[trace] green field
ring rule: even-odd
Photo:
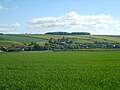
[[[73,41],[75,43],[93,43],[97,41],[97,42],[101,42],[116,43],[116,42],[120,43],[120,36],[109,36],[105,35],[107,36],[92,35],[82,35],[84,36],[80,35],[49,35],[33,34],[3,34],[5,35],[0,35],[0,46],[4,46],[2,47],[6,46],[17,45],[15,44],[19,45],[30,44],[28,43],[35,42],[39,44],[39,45],[43,45],[51,38],[56,39],[56,40],[61,38],[64,37],[69,38],[69,40]]]
[[[102,42],[111,42],[109,43],[114,42],[120,42],[120,36],[116,36],[110,35],[112,36],[107,35],[101,36],[103,35],[41,35],[37,34],[39,35],[35,34],[28,35],[30,34],[26,35],[22,35],[24,36],[36,38],[45,39],[47,40],[51,38],[58,39],[64,37],[68,38],[75,41],[75,42],[82,43],[94,43],[95,41]]]
[[[120,51],[110,51],[102,52],[104,51],[95,52],[85,51],[87,52],[73,51],[71,52],[67,51],[61,52],[63,51],[58,52],[46,51],[42,51],[36,52],[38,51],[34,52],[14,52],[10,53],[4,52],[5,53],[0,53],[0,90],[119,90],[120,88]]]
[[[20,34],[18,35],[9,35],[5,34],[7,35],[0,35],[0,46],[8,46],[16,44],[21,45],[24,43],[29,44],[27,43],[36,42],[40,43],[47,42],[47,40],[39,38],[31,37]]]

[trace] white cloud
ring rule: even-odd
[[[120,32],[120,20],[118,20],[113,17],[109,15],[102,14],[98,15],[81,15],[73,11],[69,13],[68,13],[63,16],[57,17],[51,17],[39,18],[35,18],[31,20],[28,22],[28,26],[29,28],[38,29],[53,28],[57,27],[62,28],[60,27],[64,28],[63,27],[68,29],[68,33],[70,31],[81,31],[85,30],[83,31],[94,32],[92,31],[96,32],[100,32],[101,34],[101,31],[104,35],[104,31],[107,32],[105,31],[110,32],[108,31],[113,32]]]
[[[6,7],[2,5],[0,5],[0,11],[7,10],[15,10],[19,7],[16,5],[17,6]]]
[[[1,5],[0,6],[0,11],[4,10],[8,9],[7,8]]]
[[[21,25],[18,23],[14,23],[16,24],[0,24],[0,31],[4,31],[13,30]]]

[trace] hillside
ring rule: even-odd
[[[47,42],[50,38],[57,39],[61,38],[63,37],[68,38],[74,42],[81,43],[93,43],[97,41],[98,42],[103,42],[116,43],[116,42],[120,43],[120,36],[109,36],[93,35],[83,35],[85,36],[79,35],[48,35],[32,34],[11,34],[13,35],[9,34],[4,34],[6,35],[0,35],[0,46],[6,44],[11,44],[9,45],[14,44],[21,44],[25,43],[28,44],[26,43],[36,42],[40,43]]]
[[[55,50],[57,49],[62,50],[85,49],[90,48],[88,49],[93,49],[98,48],[107,49],[120,48],[120,36],[111,36],[113,35],[109,36],[95,35],[52,35],[42,34],[44,35],[38,34],[2,34],[4,35],[0,35],[0,50],[11,51],[17,51],[15,50],[19,51],[24,50],[30,51],[33,50],[37,51],[35,50]]]
[[[45,35],[33,34],[30,34],[26,35],[22,35],[28,37],[37,38],[45,40],[49,40],[51,38],[58,39],[63,37],[68,38],[74,41],[74,42],[85,43],[94,43],[95,41],[100,42],[105,42],[114,43],[118,42],[119,44],[120,40],[120,36],[110,36],[104,35],[106,36],[98,35]]]
[[[6,34],[4,35],[0,35],[0,46],[4,46],[5,44],[7,46],[15,44],[21,45],[26,44],[33,42],[47,42],[47,40],[39,38],[33,37],[31,35],[31,37],[20,34],[16,35],[15,34],[9,35],[10,34]]]

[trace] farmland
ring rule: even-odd
[[[38,34],[13,34],[11,35],[7,34],[5,35],[0,35],[0,42],[4,40],[5,42],[5,40],[8,41],[12,41],[22,43],[38,42],[47,42],[50,38],[57,39],[62,38],[63,37],[68,38],[72,40],[74,40],[74,42],[85,43],[94,43],[95,41],[102,42],[114,42],[112,43],[117,42],[119,43],[120,41],[120,36],[114,36],[110,35],[112,36],[107,36],[93,35],[82,35],[84,36],[80,35],[46,35],[42,34],[44,35]]]
[[[91,43],[95,41],[102,42],[120,42],[120,36],[104,36],[90,35],[92,36],[86,35],[82,35],[84,36],[78,35],[47,35],[33,34],[10,34],[12,35],[7,34],[5,35],[0,35],[0,41],[5,40],[10,41],[14,41],[22,43],[29,43],[33,41],[36,42],[45,42],[51,38],[58,39],[64,37],[68,38],[73,39],[78,42],[82,43],[87,42]]]
[[[2,44],[2,42],[5,43],[8,46],[13,44],[14,45],[15,44],[21,45],[21,44],[25,43],[26,44],[31,42],[46,42],[46,40],[45,39],[40,39],[40,38],[33,38],[33,37],[29,37],[29,36],[27,37],[28,36],[22,35],[21,33],[20,35],[0,35],[0,44],[1,46],[4,46],[4,44]],[[14,42],[14,43],[11,43],[11,42]],[[9,43],[10,42],[10,43]]]
[[[10,90],[23,89],[29,89],[50,90],[119,90],[120,86],[120,72],[119,74],[120,68],[120,54],[119,56],[120,51],[107,51],[105,52],[101,51],[97,52],[83,51],[71,51],[73,52],[67,51],[54,52],[50,51],[33,51],[31,52],[17,52],[7,53],[9,52],[0,53],[0,89],[2,90],[6,90],[6,89]]]
[[[102,50],[105,49],[113,49],[120,50],[120,38],[119,36],[115,36],[111,35],[111,36],[89,35],[60,35],[38,34],[3,34],[1,35],[0,36],[0,50],[3,51],[7,52],[22,51],[34,51],[51,50],[60,50],[64,51],[69,50],[74,50],[89,49],[94,49],[98,48]]]
[[[114,36],[86,35],[48,35],[42,34],[44,35],[38,34],[4,34],[0,36],[0,78],[0,90],[7,90],[25,89],[52,90],[118,90],[120,87],[120,54],[119,56],[120,50],[120,36]]]

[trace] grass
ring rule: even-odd
[[[46,42],[48,41],[38,38],[27,37],[20,35],[0,35],[0,40],[14,41],[21,43],[25,43],[38,42]]]
[[[0,53],[0,89],[2,90],[9,89],[7,90],[25,89],[29,89],[50,90],[119,90],[120,86],[120,72],[119,74],[120,68],[120,54],[119,56],[120,51],[116,51],[102,52],[104,51],[94,52],[87,51],[85,52],[75,51],[71,52],[67,51],[61,52],[43,51],[41,52],[22,52],[4,53]]]
[[[43,39],[48,40],[51,38],[57,39],[56,40],[64,37],[69,38],[76,38],[78,36],[68,35],[45,35],[33,34],[27,34],[29,35],[24,35],[30,37],[39,38]]]
[[[60,38],[64,38],[63,37],[69,38],[69,42],[71,40],[75,43],[93,43],[97,41],[98,42],[103,42],[114,43],[118,42],[119,44],[120,40],[120,37],[118,36],[99,36],[95,35],[97,36],[91,35],[92,36],[83,35],[85,36],[79,35],[47,35],[31,34],[20,34],[16,35],[18,34],[14,34],[12,35],[0,35],[0,45],[3,46],[5,45],[8,46],[12,44],[18,43],[20,44],[21,42],[21,44],[25,43],[27,44],[32,42],[36,42],[41,45],[45,45],[43,44],[49,41],[48,40],[51,38],[57,39],[56,40]]]
[[[35,35],[32,34],[28,35],[30,34],[26,35],[25,36],[37,38],[48,40],[51,38],[58,39],[63,37],[70,38],[68,39],[75,41],[73,42],[84,43],[94,43],[95,41],[100,42],[106,42],[111,43],[116,42],[120,42],[120,40],[118,36],[109,36],[105,35],[107,36],[92,35],[91,36],[87,35],[82,35],[84,36],[80,35],[37,35],[33,34]]]
[[[95,38],[101,39],[106,41],[115,42],[120,42],[120,37],[116,36],[95,36]]]
[[[13,41],[1,40],[0,41],[0,46],[4,46],[5,47],[13,45],[20,45],[24,46],[25,45],[19,42]]]

